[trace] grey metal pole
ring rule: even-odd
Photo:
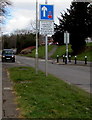
[[[2,64],[0,62],[0,92],[1,90],[0,95],[0,107],[1,105],[0,110],[0,119],[2,119]],[[0,51],[2,51],[2,24],[1,22],[0,25]],[[2,14],[0,19],[1,21],[2,22]],[[2,5],[0,5],[0,8],[2,8]]]
[[[36,74],[38,74],[38,1],[36,0],[36,50],[35,55],[36,59],[35,62]]]
[[[45,4],[47,4],[47,0],[45,0]]]
[[[46,38],[45,47],[45,63],[46,61],[45,65],[46,77],[48,74],[48,38],[46,34]]]
[[[45,39],[45,73],[47,77],[48,75],[48,36],[46,34]],[[45,0],[45,4],[47,4],[47,0]]]
[[[4,49],[4,39],[2,29],[1,30],[1,40],[0,38],[1,44],[1,48]]]
[[[2,31],[0,26],[0,50],[2,50]]]

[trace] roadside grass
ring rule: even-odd
[[[35,69],[30,67],[26,67],[22,66],[24,67],[17,67],[9,68],[10,78],[13,81],[14,85],[14,89],[16,92],[17,99],[18,105],[21,111],[21,117],[26,118],[74,118],[72,119],[77,118],[84,119],[86,118],[91,120],[92,116],[92,110],[91,112],[92,107],[91,98],[92,96],[88,93],[75,86],[71,85],[70,85],[59,79],[49,74],[47,78],[44,73],[40,71],[39,70],[39,74],[36,75],[35,73]]]
[[[90,61],[92,61],[92,43],[87,43],[85,51],[79,54],[77,54],[77,60],[84,61],[85,60],[85,56],[87,56],[87,60]],[[60,45],[62,46],[58,46],[56,50],[53,54],[54,55],[50,56],[51,58],[56,59],[58,54],[61,59],[64,57],[62,56],[66,54],[66,45]],[[38,50],[38,57],[40,58],[44,58],[45,56],[45,46],[40,46]],[[22,55],[25,56],[30,57],[34,57],[35,59],[35,49],[31,52],[33,53]],[[72,55],[73,52],[71,48],[71,46],[69,43],[68,48],[69,53],[67,54]],[[56,45],[52,45],[48,46],[48,52],[50,52],[55,46]],[[75,55],[74,57],[73,55],[71,59],[74,60]]]
[[[87,48],[85,51],[80,54],[77,55],[77,60],[84,61],[85,60],[85,56],[87,56],[87,60],[90,61],[92,61],[92,48]],[[71,58],[74,59],[74,56]]]
[[[44,58],[45,56],[45,46],[40,46],[38,49],[38,57],[40,58]],[[24,56],[30,57],[34,57],[35,59],[35,53],[36,49],[32,50],[32,53],[26,55]],[[49,45],[48,48],[48,52],[50,52],[53,48],[54,46],[53,45]]]
[[[90,61],[92,61],[92,43],[87,43],[86,46],[85,50],[83,50],[85,51],[79,54],[77,54],[77,60],[84,61],[85,60],[85,56],[87,56],[87,60]],[[75,56],[72,56],[72,58],[73,60]]]
[[[77,60],[84,61],[85,60],[85,56],[87,56],[87,60],[90,61],[92,61],[92,43],[87,43],[86,47],[84,51],[85,52],[83,52],[79,54],[77,54]],[[62,58],[62,56],[66,54],[66,45],[61,45],[63,46],[58,46],[57,50],[55,52],[51,57],[55,59],[56,59],[57,55],[61,56],[59,57]],[[69,52],[69,53],[67,54],[72,55],[72,51],[73,52],[71,48],[71,45],[68,46],[69,50],[68,48]],[[71,60],[72,59],[73,59],[73,61],[75,56],[72,56]]]
[[[55,59],[57,56],[58,55],[62,58],[64,54],[65,56],[66,50],[66,45],[61,45],[60,47],[59,45],[55,52],[51,57]],[[68,45],[69,52],[71,55],[72,52],[71,45]]]
[[[87,60],[90,61],[92,61],[92,43],[87,43],[85,51],[80,54],[77,55],[77,59],[79,60],[83,60],[81,61],[85,60],[85,56],[87,56]]]
[[[92,47],[92,41],[91,43],[87,43],[87,46]]]

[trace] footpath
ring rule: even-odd
[[[69,61],[68,59],[67,63],[65,60],[59,58],[55,59],[51,60],[51,61],[54,65],[55,63],[61,65],[66,65],[64,64],[69,65],[84,66],[88,66],[91,67],[92,66],[92,62],[86,61],[87,62],[83,61],[75,60],[77,61],[73,60]]]
[[[2,116],[2,64],[0,62],[0,120],[1,120]]]
[[[8,73],[6,67],[2,65],[2,118],[18,118],[19,114],[19,109],[18,111],[17,106],[15,98],[15,94],[12,87],[13,87],[13,86],[8,76]]]

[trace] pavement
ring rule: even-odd
[[[54,48],[49,52],[48,53],[48,58],[50,59],[53,54],[56,50],[58,46],[54,46]],[[45,57],[44,56],[44,58],[45,58]]]
[[[92,66],[92,62],[86,61],[88,62],[82,61],[77,60],[75,63],[75,60],[71,60],[70,62],[68,59],[67,65],[71,65],[82,66]],[[66,64],[64,59],[64,62],[63,59],[60,59],[56,60],[58,59],[53,59],[52,62],[57,64],[62,65]]]
[[[14,96],[16,96],[14,91],[13,88],[13,84],[10,80],[8,76],[8,74],[7,69],[5,65],[3,66],[2,64],[2,82],[3,80],[2,85],[2,118],[18,118],[19,116],[19,112],[18,107],[16,101],[16,97]]]
[[[0,62],[0,120],[1,120],[2,116],[2,64]]]

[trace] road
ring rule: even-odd
[[[83,89],[88,92],[90,92],[91,85],[90,78],[90,67],[88,66],[84,66],[68,65],[64,65],[52,64],[52,63],[50,60],[48,63],[48,73],[52,74],[57,77],[65,81],[70,84],[73,84]],[[35,59],[27,57],[17,56],[16,57],[16,62],[19,64],[23,64],[29,66],[35,67]],[[39,63],[39,69],[45,72],[45,60],[41,60],[40,58]]]

